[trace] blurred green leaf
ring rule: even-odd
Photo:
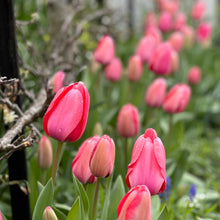
[[[151,197],[152,214],[152,219],[158,219],[158,218],[160,214],[160,208],[161,204],[160,199],[158,195],[155,195]]]
[[[59,220],[66,220],[67,216],[55,207],[53,205],[52,207],[56,215]]]
[[[166,206],[165,204],[162,208],[162,211],[161,211],[158,219],[156,220],[170,220],[169,212],[168,211]]]
[[[69,213],[68,212],[67,220],[81,220],[81,210],[80,197],[78,196],[73,205]]]

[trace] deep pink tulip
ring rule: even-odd
[[[168,12],[162,12],[160,15],[159,19],[158,24],[159,29],[163,32],[168,32],[172,30],[173,26],[172,15]]]
[[[122,64],[120,59],[118,58],[113,58],[111,62],[105,67],[105,76],[107,80],[108,78],[108,80],[116,82],[120,80],[122,75]]]
[[[151,201],[151,197],[150,193],[148,189],[145,185],[138,185],[140,186],[136,186],[128,191],[128,193],[123,197],[118,206],[117,212],[118,216],[118,220],[151,220],[152,218]]]
[[[193,28],[190,26],[186,25],[181,28],[181,32],[183,33],[184,37],[184,45],[187,49],[188,48],[192,47],[193,44],[195,39],[195,32]]]
[[[131,104],[125,104],[121,109],[118,115],[117,122],[117,130],[120,136],[128,138],[128,137],[132,137],[136,136],[139,131],[140,126],[139,117],[139,113],[137,108]]]
[[[59,71],[55,73],[52,80],[53,90],[55,93],[60,89],[63,87],[63,82],[65,77],[65,73],[63,71]]]
[[[212,30],[210,24],[205,22],[200,24],[199,24],[197,28],[196,35],[197,35],[197,39],[198,41],[204,43],[202,42],[206,42],[210,40]]]
[[[175,86],[171,88],[164,101],[163,105],[163,109],[167,112],[172,113],[170,114],[176,113],[183,112],[187,106],[189,102],[191,94],[191,90],[189,86],[185,84],[176,84]]]
[[[166,185],[166,159],[165,152],[163,144],[160,139],[157,135],[156,131],[151,128],[146,130],[144,134],[139,137],[135,143],[132,154],[132,158],[130,164],[128,165],[128,169],[126,177],[126,182],[129,188],[134,187],[138,185],[146,185],[150,191],[151,195],[162,193],[165,189]]]
[[[94,149],[100,138],[99,136],[94,136],[84,141],[78,151],[72,163],[72,172],[80,182],[84,183],[93,183],[98,179],[91,173],[90,166],[90,161],[92,153]]]
[[[47,169],[51,166],[53,158],[53,154],[52,145],[48,137],[44,136],[42,136],[39,142],[38,147],[38,163],[39,167],[43,169]]]
[[[142,58],[138,55],[135,55],[131,57],[128,64],[127,73],[127,77],[129,80],[134,82],[139,80],[142,74],[143,66],[141,59]]]
[[[97,177],[108,177],[112,172],[114,167],[115,155],[115,146],[114,142],[109,136],[105,135],[99,139],[94,148],[90,161],[90,169],[93,175]]]
[[[109,64],[114,57],[115,55],[114,42],[112,38],[113,37],[107,36],[103,36],[105,37],[102,37],[98,44],[98,45],[94,53],[94,57],[96,61],[104,65],[105,65]]]
[[[175,30],[181,31],[179,30],[183,29],[181,28],[186,25],[186,15],[184,13],[180,12],[176,15],[175,14],[174,25],[173,23],[174,29]]]
[[[145,96],[145,101],[148,106],[154,107],[158,107],[162,106],[164,100],[166,95],[166,89],[167,85],[166,84],[166,80],[162,78],[157,78],[157,79],[153,81],[149,87],[147,88]]]
[[[197,1],[193,6],[191,12],[191,17],[195,20],[201,20],[204,16],[205,11],[206,7],[205,3],[202,1]]]
[[[184,42],[184,35],[180,32],[174,32],[170,35],[169,40],[169,41],[174,50],[177,50],[175,51],[180,52],[182,49]]]
[[[59,90],[54,98],[50,104],[44,117],[43,123],[43,127],[46,134],[51,137],[61,142],[73,142],[79,139],[82,135],[85,129],[87,121],[89,109],[89,105],[90,101],[89,94],[86,88],[82,82],[79,82],[72,84]]]
[[[171,69],[171,73],[174,73],[178,71],[179,67],[179,54],[174,50],[173,49],[171,55],[171,59],[172,63],[171,61],[172,64],[171,67],[172,65]]]
[[[2,215],[0,210],[0,220],[3,220]]]
[[[171,54],[173,49],[172,48],[169,42],[164,42],[159,45],[154,52],[149,62],[149,69],[153,71],[153,72],[157,74],[166,75],[170,74],[172,69],[172,65]]]
[[[189,82],[194,85],[198,84],[201,80],[201,70],[198,66],[194,66],[191,68],[190,69],[187,76]]]

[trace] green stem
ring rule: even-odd
[[[44,185],[46,181],[46,177],[47,171],[46,169],[41,169],[41,181],[42,185]]]
[[[172,137],[173,125],[173,114],[170,114],[169,123],[169,131],[167,141],[167,146],[166,147],[168,153],[168,148],[171,148],[169,147],[171,144]]]
[[[54,160],[52,174],[53,185],[55,185],[56,175],[59,163],[60,156],[63,143],[62,142],[58,142],[57,145],[56,154]]]
[[[96,215],[97,207],[99,192],[99,188],[101,179],[99,178],[97,178],[96,186],[94,198],[93,207],[92,216],[92,220],[96,220]]]

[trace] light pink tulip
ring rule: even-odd
[[[172,15],[168,12],[162,12],[160,15],[159,19],[158,24],[159,29],[163,32],[168,32],[172,30],[173,26]]]
[[[186,15],[184,13],[180,12],[176,15],[175,14],[174,25],[173,23],[174,29],[175,30],[179,31],[183,28],[182,27],[186,25]]]
[[[94,53],[94,57],[96,61],[104,65],[105,65],[109,64],[114,57],[115,55],[114,42],[112,38],[112,37],[105,35],[107,36],[102,37],[98,44],[98,45]]]
[[[148,88],[147,88],[145,96],[145,101],[148,106],[154,107],[158,107],[162,106],[164,100],[166,95],[166,80],[162,78],[157,78],[159,79],[154,80]]]
[[[117,212],[118,216],[118,220],[151,220],[152,218],[151,201],[151,197],[150,193],[148,189],[145,185],[138,185],[140,186],[136,186],[128,191],[128,193],[123,197],[118,206]]]
[[[206,7],[205,3],[202,1],[197,1],[193,6],[191,12],[191,17],[195,20],[197,21],[202,19],[204,16],[205,11]]]
[[[188,73],[187,77],[189,82],[194,85],[198,84],[201,80],[201,70],[198,66],[195,66],[191,67]]]
[[[43,220],[58,220],[58,219],[55,213],[51,207],[49,206],[47,206],[44,211],[43,214]]]
[[[140,125],[139,118],[139,114],[138,109],[134,106],[130,104],[125,104],[121,109],[118,115],[117,122],[117,130],[120,136],[125,137],[132,137],[136,136],[139,131]]]
[[[93,175],[97,177],[108,177],[112,172],[114,167],[115,155],[115,146],[114,142],[109,136],[105,135],[99,139],[94,148],[90,161],[90,169]]]
[[[146,15],[145,22],[145,30],[149,27],[153,26],[157,26],[157,20],[156,16],[154,12],[150,12]]]
[[[176,113],[183,112],[187,106],[189,102],[191,95],[191,90],[189,86],[185,84],[176,84],[175,86],[171,88],[164,101],[163,105],[163,109],[167,112],[172,113],[170,114]]]
[[[134,82],[139,80],[142,74],[143,67],[142,62],[140,56],[136,55],[135,55],[131,57],[128,64],[127,73],[127,77],[129,80]]]
[[[157,135],[156,131],[150,128],[146,130],[144,134],[139,137],[135,143],[132,154],[132,158],[130,164],[128,165],[128,169],[126,177],[126,182],[129,188],[134,187],[138,185],[146,185],[150,191],[151,195],[162,193],[165,189],[166,185],[166,159],[165,152],[163,144],[160,139]]]
[[[149,26],[145,31],[145,36],[149,36],[149,35],[153,36],[156,41],[156,45],[160,45],[158,44],[161,43],[162,39],[161,33],[159,29],[155,26]]]
[[[174,50],[177,50],[175,51],[180,52],[182,49],[184,42],[184,35],[180,32],[174,32],[170,35],[169,40],[169,41]]]
[[[122,75],[122,64],[120,59],[118,58],[113,58],[113,59],[105,68],[105,76],[107,80],[108,78],[108,80],[116,82],[120,80]]]
[[[174,50],[172,50],[171,57],[171,63],[172,63],[171,67],[172,65],[171,69],[171,73],[174,73],[178,71],[179,67],[179,54]]]
[[[60,89],[63,87],[63,82],[65,77],[65,73],[63,71],[59,71],[55,73],[52,80],[53,90],[55,93]]]
[[[72,172],[80,182],[85,183],[93,183],[98,179],[91,173],[90,166],[90,161],[92,154],[93,151],[100,138],[99,136],[94,136],[84,141],[78,151],[72,163]]]
[[[191,48],[194,42],[195,36],[195,32],[193,28],[190,26],[186,25],[181,28],[181,32],[183,33],[184,37],[184,46],[187,48]]]
[[[197,28],[196,35],[197,33],[197,39],[198,41],[204,43],[202,42],[206,42],[210,40],[212,30],[210,24],[205,22],[200,24],[199,24]]]

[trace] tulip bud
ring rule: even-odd
[[[189,86],[185,84],[176,84],[169,92],[166,97],[163,104],[163,109],[167,112],[172,113],[170,114],[177,113],[184,111],[187,106],[190,99],[191,94],[191,90]]]
[[[159,18],[158,25],[159,29],[163,32],[167,32],[171,31],[173,27],[172,20],[172,15],[168,12],[162,12]]]
[[[145,185],[140,185],[136,186],[130,190],[128,192],[122,199],[119,204],[117,211],[118,216],[118,220],[150,220],[152,219],[151,202],[151,197],[150,193],[148,189]]]
[[[181,29],[182,34],[183,32],[184,38],[184,46],[187,48],[193,47],[192,46],[194,42],[195,36],[195,34],[194,29],[190,26],[185,25],[185,27],[184,25]]]
[[[50,140],[46,136],[42,136],[40,141],[38,145],[38,164],[41,169],[46,169],[50,168],[51,164],[52,164],[53,156],[52,146]]]
[[[127,104],[123,106],[120,111],[117,120],[117,130],[120,136],[128,138],[128,137],[132,137],[136,136],[139,130],[140,126],[139,118],[139,114],[138,109],[134,106],[130,104]]]
[[[149,62],[149,67],[154,73],[163,75],[167,75],[171,73],[172,69],[172,63],[171,54],[173,49],[172,48],[169,42],[164,42],[159,45],[154,52]]]
[[[55,94],[59,89],[61,89],[63,86],[63,82],[65,77],[65,73],[61,71],[57,71],[59,72],[56,72],[52,80],[53,90]]]
[[[181,51],[184,43],[184,35],[180,32],[175,32],[171,34],[169,38],[169,41],[174,50],[178,51],[177,52]]]
[[[136,55],[135,55],[131,57],[129,61],[127,72],[127,76],[129,80],[134,82],[139,80],[142,74],[142,69],[143,69],[141,60],[140,56]]]
[[[109,136],[105,135],[99,139],[94,148],[90,161],[90,169],[93,175],[97,177],[108,177],[112,173],[114,165],[115,157],[115,146],[114,142]]]
[[[188,81],[192,84],[195,85],[199,83],[201,79],[201,69],[197,66],[193,66],[189,71],[187,77],[188,77]]]
[[[166,95],[166,83],[165,79],[161,78],[157,78],[159,79],[154,80],[148,88],[145,95],[145,101],[148,106],[154,107],[158,107],[162,106],[164,100]]]
[[[162,38],[161,33],[159,29],[158,28],[154,26],[152,26],[148,27],[145,31],[145,35],[149,35],[153,36],[156,42],[157,47],[159,44],[160,42],[161,44]]]
[[[61,142],[67,141],[68,142],[73,142],[79,139],[82,135],[85,129],[87,121],[89,108],[89,104],[90,100],[88,91],[82,82],[78,82],[70,85],[59,90],[54,98],[50,104],[44,117],[43,123],[43,127],[46,134],[51,137]]]
[[[163,144],[160,139],[157,135],[156,131],[150,128],[146,130],[144,134],[139,137],[135,143],[132,154],[132,158],[130,164],[128,165],[128,169],[126,177],[126,182],[129,188],[134,187],[138,185],[146,185],[152,195],[158,194],[164,191],[166,186],[166,159],[165,152]]]
[[[204,2],[200,1],[197,1],[193,6],[192,10],[191,11],[191,16],[194,20],[198,21],[196,20],[201,20],[203,18],[205,11],[206,6],[205,6]]]
[[[157,24],[157,20],[156,16],[154,12],[151,12],[147,14],[145,20],[145,29],[149,28],[147,27],[156,26]]]
[[[175,16],[174,25],[174,30],[178,31],[182,29],[182,27],[186,25],[186,15],[184,13],[180,12]]]
[[[108,80],[116,82],[120,80],[121,79],[122,71],[122,64],[119,58],[113,58],[111,62],[105,67],[105,76],[107,80],[108,78]]]
[[[197,40],[200,42],[204,44],[205,44],[209,43],[212,30],[210,25],[208,23],[204,22],[205,23],[200,23],[202,24],[198,25],[196,32],[197,38]]]
[[[43,220],[58,220],[58,219],[55,213],[51,207],[49,206],[45,208],[43,215]]]
[[[93,131],[93,135],[97,135],[102,136],[103,135],[103,131],[102,126],[100,122],[97,122],[94,127]]]
[[[173,73],[177,72],[177,71],[179,68],[179,57],[178,53],[174,50],[172,50],[171,57],[171,65],[172,63],[171,68],[171,72]]]
[[[102,37],[98,44],[98,45],[94,53],[94,57],[96,61],[104,65],[105,65],[109,64],[114,57],[115,54],[114,43],[113,39],[109,36],[105,36],[103,37]]]
[[[80,148],[79,149],[72,163],[72,172],[80,182],[84,183],[93,183],[98,179],[91,173],[89,164],[90,163],[90,159],[92,155],[92,153],[96,145],[100,138],[99,136],[94,136],[84,141]]]

